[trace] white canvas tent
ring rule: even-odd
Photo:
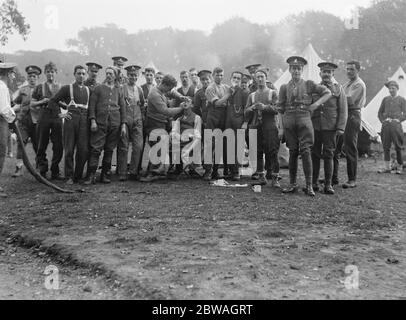
[[[308,64],[304,67],[303,74],[303,79],[308,80],[312,80],[317,83],[321,81],[319,73],[320,73],[320,69],[318,68],[318,64],[323,61],[317,53],[311,43],[306,48],[301,55],[303,57],[307,60]],[[286,146],[287,145],[282,145],[280,149],[279,156],[279,160],[281,167],[285,167],[288,165],[289,157],[289,151]],[[291,79],[291,75],[288,68],[282,75],[274,84],[278,91],[283,84],[287,84]]]
[[[384,86],[373,99],[369,103],[362,111],[363,127],[368,133],[372,138],[378,137],[378,134],[381,130],[382,125],[378,118],[378,112],[381,105],[382,101],[385,97],[389,95],[388,89]],[[399,67],[392,77],[387,80],[394,80],[398,82],[400,88],[398,94],[406,98],[406,74],[402,67]],[[406,124],[404,121],[403,125],[403,129],[406,130]]]

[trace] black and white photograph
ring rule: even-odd
[[[195,318],[200,317],[257,319],[259,312],[254,301],[406,300],[406,0],[171,0],[70,0],[0,0],[0,300],[97,300],[149,302],[144,319]]]

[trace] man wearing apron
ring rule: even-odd
[[[314,130],[311,118],[311,114],[330,98],[331,94],[330,90],[323,86],[317,84],[310,80],[306,81],[302,79],[303,70],[307,62],[303,57],[294,56],[286,60],[290,67],[289,70],[292,76],[292,80],[287,84],[281,86],[279,97],[280,112],[283,114],[283,129],[287,144],[290,153],[289,166],[290,183],[289,187],[283,190],[284,193],[295,193],[298,191],[297,178],[298,162],[299,154],[301,154],[306,182],[306,187],[304,190],[307,195],[314,197],[315,195],[312,184],[312,168],[311,149],[314,143]],[[313,103],[312,96],[317,94],[318,97],[321,97]]]
[[[132,144],[132,151],[129,171],[130,175],[130,180],[138,180],[143,146],[143,125],[141,107],[145,102],[142,89],[136,85],[141,67],[134,65],[126,67],[128,83],[123,86],[123,91],[126,108],[126,117],[127,130],[125,135],[120,136],[117,149],[117,159],[118,157],[117,168],[120,181],[126,181],[127,179],[128,153],[129,145]]]
[[[22,176],[23,172],[23,152],[22,148],[24,148],[30,138],[35,154],[37,151],[37,136],[36,132],[39,113],[39,108],[30,108],[33,90],[36,88],[39,76],[42,72],[41,68],[34,66],[27,66],[26,71],[29,84],[19,89],[18,94],[14,102],[20,110],[17,114],[18,125],[22,135],[24,143],[24,145],[18,144],[16,170],[13,176],[15,178]]]
[[[64,119],[64,126],[63,130],[65,157],[65,177],[68,185],[80,182],[83,178],[83,173],[85,165],[88,159],[89,147],[88,109],[90,97],[90,89],[84,84],[86,77],[86,69],[82,66],[75,66],[74,71],[75,83],[69,85],[63,86],[60,90],[50,101],[50,107],[62,103],[66,105],[67,113],[60,113],[59,117]]]

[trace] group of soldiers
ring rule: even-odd
[[[3,131],[6,124],[17,120],[25,145],[30,139],[36,154],[36,166],[42,176],[46,177],[50,169],[52,180],[65,180],[68,185],[82,182],[87,185],[95,184],[100,157],[103,152],[100,182],[110,184],[113,152],[117,148],[117,172],[120,181],[133,180],[151,182],[166,176],[176,178],[184,172],[192,176],[201,177],[196,169],[199,164],[184,162],[194,148],[193,141],[202,141],[204,129],[217,130],[257,129],[257,170],[252,176],[254,184],[265,185],[270,181],[272,187],[281,188],[278,157],[281,142],[285,141],[289,150],[289,184],[283,193],[296,193],[300,189],[297,182],[298,158],[302,159],[306,185],[302,190],[312,198],[320,188],[320,162],[324,160],[324,194],[335,194],[333,186],[338,184],[338,159],[343,147],[346,155],[348,180],[342,187],[347,188],[356,188],[358,153],[357,147],[358,135],[361,129],[361,111],[366,101],[366,85],[359,76],[361,65],[357,60],[346,63],[348,82],[341,86],[334,78],[334,73],[338,66],[330,62],[319,63],[321,82],[302,79],[303,70],[307,62],[304,57],[294,56],[287,60],[292,79],[277,91],[269,80],[269,70],[256,63],[247,67],[248,74],[238,71],[231,73],[231,85],[225,84],[223,68],[217,67],[213,71],[192,69],[180,73],[181,86],[177,89],[177,80],[172,76],[147,67],[143,71],[146,83],[141,86],[136,85],[142,69],[136,65],[126,65],[127,59],[123,57],[113,57],[113,66],[105,67],[105,80],[99,83],[100,64],[92,62],[74,67],[73,74],[75,80],[73,84],[62,86],[57,82],[57,66],[51,62],[44,67],[46,82],[38,83],[42,70],[37,66],[28,66],[26,70],[28,84],[20,89],[13,102],[5,91],[7,80],[15,66],[11,64],[0,64],[0,90],[2,102],[0,127]],[[172,165],[169,172],[162,173],[162,164],[149,163],[145,174],[141,175],[141,164],[146,143],[153,147],[160,139],[153,141],[149,138],[157,130],[164,130],[172,140],[178,132],[182,133],[189,129],[188,141],[181,140],[182,154],[180,164]],[[406,110],[398,111],[397,106],[404,108],[402,99],[394,100],[395,94],[387,102],[390,106],[380,111],[386,132],[386,146],[395,141],[396,147],[402,142],[393,140],[392,127],[399,131],[398,124],[405,120]],[[205,182],[224,177],[239,182],[241,163],[231,163],[223,156],[224,170],[221,176],[219,172],[219,164],[215,162],[203,163]],[[21,176],[23,167],[22,156],[24,145],[18,144],[18,150],[15,177]],[[49,166],[46,153],[50,139],[52,143],[52,160]],[[214,148],[203,146],[205,157],[214,157]],[[59,166],[64,154],[65,174],[61,175]],[[397,84],[392,82],[387,85],[393,93]],[[131,145],[132,150],[130,164],[127,157]],[[1,167],[5,160],[0,159]],[[87,172],[83,174],[87,163]],[[10,110],[3,106],[10,105]]]

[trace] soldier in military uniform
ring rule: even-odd
[[[127,167],[129,146],[131,143],[132,149],[131,160],[129,170],[131,180],[138,180],[143,146],[143,124],[141,108],[145,103],[142,89],[136,85],[141,67],[134,65],[126,67],[128,83],[123,86],[124,99],[126,106],[126,121],[127,129],[125,135],[120,136],[117,149],[117,155],[118,159],[117,166],[120,181],[127,181]]]
[[[127,58],[120,56],[114,56],[116,57],[112,57],[113,62],[113,66],[117,68],[118,70],[118,77],[117,81],[120,85],[124,85],[128,80],[125,75],[125,71],[124,70],[125,64],[128,60]]]
[[[338,67],[335,63],[323,62],[318,65],[321,71],[320,75],[322,79],[321,85],[323,85],[331,91],[332,97],[325,103],[321,105],[319,109],[315,110],[312,116],[313,125],[315,132],[315,141],[312,150],[313,174],[313,189],[319,192],[319,187],[318,183],[319,179],[320,163],[321,159],[324,159],[324,166],[325,180],[324,193],[332,196],[335,192],[332,185],[333,167],[333,159],[336,146],[336,137],[344,134],[344,132],[348,116],[347,100],[343,88],[334,79],[334,72]]]
[[[383,169],[379,170],[379,173],[391,173],[391,163],[390,150],[393,142],[396,152],[397,163],[396,170],[396,174],[401,174],[403,167],[403,163],[402,150],[404,142],[404,134],[402,126],[402,122],[406,120],[406,99],[398,95],[399,85],[396,81],[389,81],[384,85],[389,89],[390,95],[384,98],[378,112],[378,118],[382,124],[382,128],[381,132],[384,152],[384,157],[385,165]]]
[[[64,179],[60,176],[59,164],[62,159],[63,155],[62,120],[59,116],[60,112],[60,105],[49,105],[50,99],[60,90],[61,86],[60,84],[56,82],[57,67],[52,61],[45,66],[44,71],[47,81],[37,86],[32,95],[31,108],[35,108],[40,107],[40,113],[37,128],[37,139],[38,144],[37,155],[37,166],[40,170],[40,174],[45,178],[49,168],[46,151],[49,143],[49,139],[51,139],[53,148],[53,154],[51,168],[52,180],[60,180]]]
[[[249,86],[250,93],[252,93],[256,92],[258,88],[257,85],[255,77],[256,71],[260,69],[262,65],[260,64],[254,64],[246,67],[246,71],[247,69],[253,81],[252,82]]]
[[[85,80],[84,85],[88,87],[90,90],[92,92],[96,86],[100,84],[100,83],[97,82],[97,78],[100,70],[103,68],[100,64],[92,62],[89,62],[85,64],[88,68],[88,72],[87,70],[88,76],[88,77],[86,81]]]
[[[42,72],[41,68],[37,66],[31,65],[24,70],[27,72],[28,84],[19,89],[17,96],[14,102],[17,106],[13,109],[20,109],[17,113],[17,124],[23,137],[24,145],[21,145],[18,141],[16,170],[13,176],[14,178],[22,176],[23,164],[23,149],[30,138],[35,154],[37,151],[37,125],[39,114],[39,107],[35,108],[31,107],[32,94],[37,85],[38,79]]]
[[[104,83],[96,87],[91,95],[88,115],[91,122],[90,147],[90,155],[88,165],[88,178],[85,182],[86,186],[97,183],[95,177],[99,162],[100,154],[104,151],[100,181],[103,183],[111,183],[110,176],[111,164],[113,152],[117,145],[120,135],[126,135],[126,108],[122,88],[118,81],[118,74],[116,68],[109,67],[105,69],[106,75],[106,79]]]
[[[314,130],[311,118],[311,114],[331,97],[331,91],[324,86],[319,85],[310,80],[306,81],[302,79],[303,68],[308,63],[303,57],[293,56],[287,60],[292,78],[288,84],[282,85],[279,95],[279,101],[280,111],[283,115],[283,129],[284,133],[290,153],[289,168],[290,182],[290,186],[282,191],[285,193],[296,193],[298,190],[297,180],[298,160],[299,154],[301,154],[306,182],[306,187],[304,190],[307,195],[314,197],[315,195],[312,184],[312,168],[311,149],[314,143]],[[312,95],[318,95],[319,99],[313,103]]]

